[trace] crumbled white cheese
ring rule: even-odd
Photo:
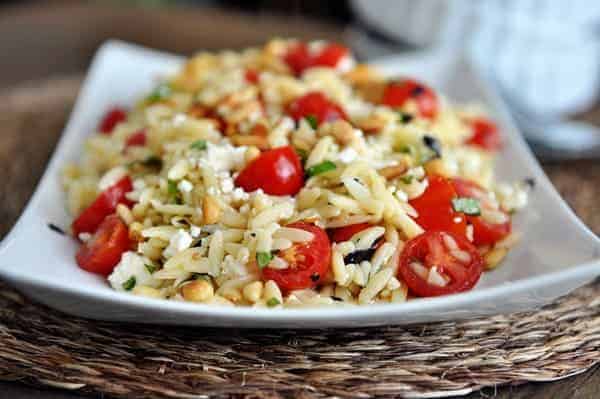
[[[195,225],[191,225],[190,228],[190,233],[193,238],[195,238],[199,237],[202,230],[201,227]]]
[[[140,285],[154,287],[158,287],[160,284],[160,280],[154,279],[146,267],[145,264],[152,264],[152,262],[146,258],[139,255],[134,252],[128,251],[123,254],[120,261],[108,278],[111,285],[116,291],[125,291],[124,284],[129,281],[132,277],[135,278],[135,285]]]
[[[124,177],[127,173],[127,168],[120,166],[111,169],[102,176],[98,183],[98,190],[103,191],[114,185]]]
[[[340,60],[339,60],[336,66],[336,70],[341,73],[346,73],[353,69],[355,67],[356,63],[356,62],[353,57],[349,56],[345,56]]]
[[[357,151],[353,148],[352,147],[348,147],[338,153],[338,159],[343,163],[347,164],[351,163],[357,159],[358,155]]]
[[[215,144],[208,142],[206,151],[203,151],[197,161],[199,167],[211,167],[215,172],[226,171],[230,171],[234,169],[238,169],[244,165],[244,155],[247,147],[243,146],[235,147],[228,143]]]
[[[144,180],[139,178],[133,181],[133,188],[138,191],[143,190],[146,186],[146,184]]]
[[[248,200],[249,196],[249,194],[247,193],[242,189],[238,187],[239,188],[235,188],[232,193],[232,198],[234,201],[247,200]]]
[[[188,193],[192,191],[194,187],[192,183],[189,181],[185,179],[183,179],[178,183],[178,187],[179,191],[183,192]]]
[[[183,125],[185,122],[187,118],[186,114],[180,113],[178,113],[173,117],[172,122],[175,127],[179,127]]]
[[[183,229],[179,229],[170,239],[169,244],[165,250],[164,249],[163,254],[167,259],[182,251],[186,249],[190,246],[193,241],[192,236]]]
[[[84,232],[80,233],[79,233],[78,237],[80,241],[85,242],[86,242],[93,236],[89,233]]]
[[[221,191],[224,193],[230,193],[232,192],[234,188],[234,184],[233,180],[229,177],[226,178],[221,180],[220,184],[221,186]]]

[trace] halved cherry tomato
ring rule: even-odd
[[[492,223],[488,222],[481,216],[467,216],[467,221],[473,225],[473,243],[476,245],[487,245],[496,243],[506,237],[511,231],[512,227],[510,217],[495,204],[490,201],[486,191],[475,182],[466,179],[454,178],[453,183],[458,195],[462,197],[471,197],[479,200],[482,211],[486,209],[496,212],[504,212],[507,221],[503,223]]]
[[[323,47],[315,56],[313,62],[312,61],[313,66],[324,66],[328,67],[335,68],[341,60],[345,57],[349,56],[350,52],[348,48],[339,44],[332,43]]]
[[[258,72],[252,69],[247,69],[245,72],[245,80],[250,83],[254,84],[258,83],[259,79],[259,77]]]
[[[112,214],[106,217],[92,237],[85,243],[81,246],[76,255],[76,259],[78,264],[81,268],[90,272],[100,274],[105,276],[110,274],[121,259],[121,255],[129,249],[130,245],[129,235],[127,226],[121,220],[117,215]]]
[[[470,289],[477,283],[483,270],[483,260],[474,246],[462,236],[442,231],[428,231],[407,242],[399,259],[399,274],[406,283],[412,293],[418,296],[425,297],[444,295],[465,291]],[[430,279],[429,275],[434,265],[439,275],[445,280],[437,283],[435,279]],[[458,249],[451,247],[455,244]]]
[[[99,126],[99,130],[104,134],[110,134],[113,130],[117,124],[125,120],[127,116],[126,111],[122,108],[118,107],[114,107],[107,112],[104,116]]]
[[[350,240],[352,236],[364,230],[373,226],[369,223],[359,223],[355,224],[346,226],[338,228],[331,229],[330,233],[331,241],[337,243],[346,241]]]
[[[235,185],[242,188],[247,192],[251,192],[260,188],[266,193],[272,195],[295,195],[302,187],[304,183],[304,174],[299,156],[291,146],[286,146],[273,149],[262,152],[260,156],[252,161],[243,169],[235,180]]]
[[[439,230],[448,231],[464,237],[466,232],[466,222],[465,215],[455,211],[452,205],[452,199],[456,198],[457,194],[450,180],[438,175],[428,175],[428,188],[419,196],[409,201],[410,205],[417,210],[418,216],[415,221],[426,231],[433,230]]]
[[[283,291],[311,288],[315,287],[328,272],[330,267],[331,255],[331,247],[329,239],[325,231],[315,225],[302,222],[296,222],[286,226],[293,228],[302,229],[315,235],[311,241],[304,243],[297,243],[285,250],[280,251],[278,255],[288,263],[288,268],[284,269],[274,269],[266,267],[262,271],[263,280],[273,280]]]
[[[147,136],[146,135],[146,129],[142,129],[134,133],[126,139],[125,146],[127,148],[134,146],[144,146],[146,143]]]
[[[405,102],[412,99],[416,102],[419,113],[422,117],[429,118],[434,118],[437,114],[439,106],[437,96],[433,90],[427,86],[421,83],[411,79],[403,80],[389,83],[385,89],[382,100],[383,104],[394,108],[403,106]]]
[[[130,176],[126,176],[101,193],[90,206],[81,212],[72,224],[72,231],[76,238],[82,233],[94,233],[105,218],[114,212],[118,203],[123,203],[129,206],[132,203],[126,199],[125,194],[133,190],[132,182]]]
[[[284,62],[291,68],[295,75],[301,75],[304,70],[312,67],[321,66],[335,68],[342,59],[350,54],[348,48],[335,43],[328,44],[316,52],[312,52],[306,43],[300,42],[290,46],[283,58]]]
[[[488,151],[496,151],[502,148],[502,142],[496,124],[489,120],[484,118],[478,118],[471,121],[470,124],[473,134],[466,144],[477,146]]]
[[[287,111],[291,117],[297,121],[303,118],[310,116],[316,118],[318,124],[333,121],[339,119],[343,119],[347,120],[348,118],[344,110],[339,105],[328,99],[322,92],[314,91],[306,94],[296,99],[289,104],[287,108]]]

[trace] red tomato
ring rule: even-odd
[[[427,86],[421,83],[411,79],[407,79],[388,84],[384,92],[382,100],[383,104],[394,108],[403,106],[405,102],[412,99],[416,102],[419,113],[422,117],[429,118],[434,118],[437,114],[439,106],[437,96],[433,90]]]
[[[444,295],[465,291],[471,289],[479,279],[483,269],[484,262],[477,250],[470,242],[463,237],[445,231],[428,231],[407,242],[399,259],[399,274],[408,286],[412,293],[418,296],[425,297]],[[438,272],[446,281],[446,285],[440,285],[429,282],[427,276],[420,275],[414,266],[421,266],[427,269],[427,273],[435,266]],[[447,244],[452,238],[461,252],[460,256],[453,255],[454,250]]]
[[[137,131],[127,138],[125,145],[126,148],[134,146],[144,146],[146,143],[147,136],[146,135],[146,130],[144,129],[140,129],[142,130]]]
[[[123,203],[127,205],[131,205],[130,201],[126,199],[125,194],[133,190],[132,182],[129,176],[125,176],[115,184],[101,193],[89,207],[82,211],[80,215],[75,220],[72,225],[72,231],[77,239],[81,232],[90,233],[94,233],[105,218],[114,212],[118,203]]]
[[[349,49],[346,47],[335,43],[331,43],[322,48],[320,52],[315,56],[313,62],[312,61],[313,66],[324,66],[328,67],[335,68],[342,59],[350,54]]]
[[[473,134],[467,142],[468,144],[476,146],[488,151],[496,151],[502,148],[502,143],[496,124],[489,120],[484,118],[479,118],[471,121],[470,124]]]
[[[455,211],[452,205],[452,199],[458,196],[450,180],[437,175],[428,175],[428,186],[422,195],[409,201],[410,205],[418,212],[418,216],[415,221],[425,230],[439,230],[448,231],[461,236],[465,236],[466,230],[466,222],[464,214]]]
[[[339,119],[343,119],[347,120],[348,118],[344,110],[338,105],[330,100],[321,92],[313,91],[315,92],[310,92],[294,100],[288,105],[287,110],[291,117],[297,121],[308,116],[312,116],[316,118],[318,124],[328,121],[333,121]]]
[[[342,242],[350,240],[352,236],[368,228],[374,226],[369,223],[360,223],[356,224],[332,229],[330,235],[332,241],[336,243]]]
[[[467,221],[473,225],[473,243],[476,245],[491,245],[504,238],[511,232],[512,227],[509,215],[505,213],[507,220],[505,223],[489,223],[480,216],[467,216]],[[453,184],[458,195],[462,197],[471,197],[479,200],[481,209],[489,209],[493,211],[504,212],[495,205],[491,203],[488,198],[487,193],[484,189],[474,182],[465,179],[455,178]]]
[[[304,183],[304,174],[300,159],[292,146],[286,146],[273,149],[262,152],[260,156],[252,161],[243,169],[235,180],[235,185],[242,188],[247,192],[251,192],[260,188],[266,193],[272,195],[295,195],[302,187]]]
[[[262,276],[265,281],[272,280],[277,283],[282,290],[286,291],[309,288],[314,288],[329,271],[331,258],[331,247],[329,239],[325,231],[314,225],[302,222],[295,222],[286,227],[301,229],[311,233],[315,236],[310,242],[304,243],[297,243],[285,250],[281,251],[278,256],[285,260],[288,264],[288,268],[284,269],[272,269],[267,267],[262,270]]]
[[[291,68],[295,75],[301,75],[304,70],[313,67],[321,66],[335,68],[342,59],[350,54],[348,48],[335,43],[328,44],[316,52],[311,52],[307,44],[302,42],[290,46],[283,58],[284,62]]]
[[[92,237],[85,243],[81,246],[76,255],[76,259],[79,266],[83,269],[90,272],[100,274],[105,276],[110,274],[119,262],[122,254],[128,250],[130,245],[128,229],[118,216],[113,214],[106,217]]]
[[[127,115],[125,110],[119,107],[115,107],[108,111],[103,118],[100,124],[99,129],[103,134],[110,134],[116,125],[126,119]]]
[[[255,84],[258,83],[259,79],[259,75],[258,72],[252,69],[247,69],[245,72],[245,80],[249,83]]]

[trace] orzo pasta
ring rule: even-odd
[[[69,210],[73,215],[72,234],[82,243],[75,259],[84,270],[105,275],[113,289],[147,297],[220,305],[260,306],[269,308],[402,302],[413,297],[451,294],[473,288],[483,271],[496,268],[516,239],[511,230],[511,214],[526,205],[528,184],[496,184],[493,174],[494,155],[502,145],[496,126],[477,108],[453,104],[429,87],[411,78],[388,80],[367,65],[357,65],[346,47],[332,43],[274,40],[262,47],[235,52],[203,53],[190,58],[177,75],[167,78],[129,110],[117,107],[109,111],[86,143],[80,163],[66,167],[63,180]]]

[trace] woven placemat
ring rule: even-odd
[[[0,284],[0,379],[24,381],[28,383],[119,397],[141,398],[156,397],[193,398],[210,397],[328,397],[335,396],[365,398],[377,396],[430,397],[465,394],[483,387],[534,381],[549,381],[580,373],[600,361],[600,281],[581,289],[538,311],[458,322],[450,322],[404,327],[317,331],[256,331],[129,325],[92,321],[69,316],[29,301],[8,286]],[[3,101],[0,107],[0,178],[5,184],[0,189],[0,227],[3,234],[13,224],[41,173],[72,104],[80,79],[70,78],[38,83],[1,93]],[[595,231],[599,232],[600,163],[552,164],[546,168],[553,180],[579,214]]]

